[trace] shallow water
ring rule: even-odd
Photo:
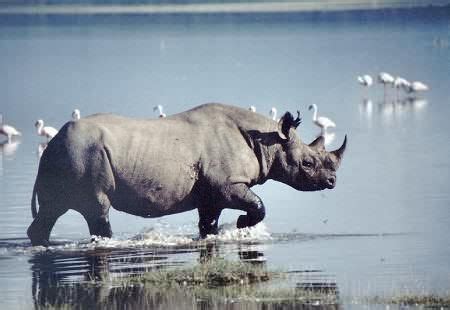
[[[307,273],[309,282],[336,283],[342,296],[386,295],[392,293],[450,293],[449,205],[450,123],[446,121],[450,111],[449,73],[450,45],[450,21],[448,10],[429,9],[250,15],[105,17],[71,16],[47,18],[2,17],[0,28],[0,94],[0,110],[6,123],[14,124],[24,135],[12,144],[0,142],[0,298],[7,308],[31,306],[40,292],[55,285],[141,272],[157,267],[190,264],[211,253],[233,259],[263,259],[270,267]],[[199,104],[212,101],[230,103],[244,107],[254,105],[259,113],[267,114],[271,107],[276,106],[279,112],[301,110],[304,120],[298,130],[304,142],[312,141],[319,131],[312,123],[308,105],[316,102],[320,112],[338,123],[328,149],[339,147],[345,133],[350,139],[335,189],[312,193],[298,192],[281,183],[269,182],[254,189],[268,207],[264,224],[244,234],[232,228],[239,212],[226,210],[221,217],[222,234],[212,247],[194,240],[197,234],[197,213],[191,212],[155,219],[143,219],[111,210],[111,221],[115,238],[90,244],[86,223],[76,212],[69,212],[58,221],[52,233],[53,246],[49,251],[30,247],[25,231],[31,221],[30,198],[43,140],[35,135],[33,124],[40,117],[51,126],[60,127],[68,120],[73,109],[80,108],[82,116],[98,112],[112,112],[134,117],[156,117],[152,107],[162,103],[167,114],[177,113]],[[374,77],[380,70],[427,83],[432,89],[416,100],[409,100],[389,89],[385,99],[381,85],[363,90],[356,82],[356,75],[368,73]]]

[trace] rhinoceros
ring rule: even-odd
[[[242,108],[221,104],[210,103],[202,105],[185,112],[159,119],[135,119],[109,114],[98,114],[66,123],[49,143],[41,158],[31,200],[31,209],[34,220],[29,227],[27,233],[33,245],[48,245],[50,233],[57,219],[70,209],[77,211],[85,218],[91,235],[111,237],[112,233],[108,213],[111,206],[120,211],[147,218],[153,218],[197,209],[199,216],[198,228],[201,237],[218,233],[218,220],[222,210],[226,208],[241,210],[245,212],[237,218],[237,227],[241,228],[255,225],[264,219],[266,212],[263,202],[250,188],[271,179],[284,183],[299,191],[314,191],[334,188],[336,183],[336,172],[341,162],[347,141],[346,135],[341,148],[328,153],[324,147],[324,138],[320,136],[308,145],[301,142],[295,130],[301,121],[299,111],[296,119],[289,111],[277,122]],[[40,206],[36,211],[36,195]]]

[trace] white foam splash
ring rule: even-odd
[[[205,240],[199,240],[192,235],[180,234],[174,234],[169,231],[172,229],[158,229],[150,228],[142,232],[131,238],[120,240],[122,239],[114,239],[92,236],[93,241],[87,245],[90,248],[117,248],[136,247],[159,246],[167,247],[193,245],[206,241],[217,241],[229,243],[232,242],[251,242],[272,240],[272,237],[264,223],[260,223],[254,226],[240,229],[235,228],[234,224],[225,224],[221,226],[218,235],[208,235]]]
[[[158,246],[174,246],[187,245],[193,243],[194,241],[192,238],[185,236],[167,234],[163,232],[153,230],[149,230],[151,231],[141,233],[138,235],[130,239],[120,240],[111,238],[107,238],[92,236],[93,240],[90,245],[95,248],[120,248],[135,247]]]
[[[111,238],[106,238],[95,236],[91,236],[91,238],[77,241],[61,241],[48,247],[48,248],[40,246],[31,247],[26,245],[20,246],[20,245],[9,248],[0,248],[0,256],[31,254],[48,251],[79,251],[100,249],[102,248],[111,249],[149,247],[153,246],[162,247],[196,246],[205,242],[222,242],[226,243],[241,242],[262,242],[274,239],[263,222],[251,227],[237,229],[234,223],[228,223],[220,226],[218,235],[208,235],[206,239],[199,239],[197,233],[192,225],[174,227],[170,227],[166,225],[158,225],[154,227],[146,229],[134,236],[122,236]]]
[[[229,224],[225,224],[221,226],[218,235],[208,235],[206,239],[209,240],[216,240],[224,242],[241,242],[243,241],[248,242],[263,241],[272,240],[272,237],[264,223],[261,222],[254,226],[238,229],[233,226]]]

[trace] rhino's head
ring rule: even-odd
[[[329,152],[325,150],[323,136],[320,136],[309,145],[302,143],[295,131],[301,121],[299,112],[296,120],[291,113],[287,112],[280,120],[278,124],[278,135],[282,142],[275,159],[276,163],[273,169],[277,179],[284,183],[289,185],[298,190],[305,191],[314,191],[334,188],[336,184],[336,172],[341,162],[346,146],[347,139],[346,135],[342,145],[339,149]]]

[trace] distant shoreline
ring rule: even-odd
[[[24,4],[20,5],[0,4],[0,15],[118,15],[122,14],[133,15],[168,14],[200,14],[227,13],[231,14],[244,13],[273,13],[296,12],[327,11],[338,11],[361,10],[384,9],[415,8],[432,6],[437,7],[450,6],[450,0],[432,1],[428,0],[416,1],[407,1],[403,0],[395,1],[382,0],[374,1],[367,0],[327,1],[300,1],[266,2],[258,2],[214,3],[167,4],[128,4],[124,5],[94,4],[90,5],[86,4],[50,4],[42,5],[36,4],[30,5]]]

